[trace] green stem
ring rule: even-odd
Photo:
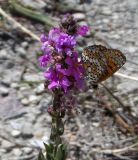
[[[65,152],[64,150],[63,155],[60,156],[59,153],[59,146],[62,145],[63,145],[62,142],[61,136],[63,135],[64,131],[64,124],[62,118],[63,118],[65,113],[63,113],[65,112],[60,110],[61,100],[61,95],[59,91],[57,91],[54,95],[53,106],[52,110],[53,110],[51,114],[50,114],[52,118],[52,125],[51,129],[50,142],[52,143],[53,147],[53,156],[54,158],[58,156],[62,157],[63,158],[59,158],[55,160],[65,160],[66,156],[65,157]],[[47,160],[49,157],[48,152],[47,154]]]

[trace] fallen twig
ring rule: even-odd
[[[138,81],[138,77],[129,76],[121,73],[116,72],[118,73],[115,73],[115,76],[117,76],[125,78],[131,80]]]
[[[107,149],[95,148],[97,149],[93,148],[92,151],[93,152],[95,152],[107,154],[113,154],[114,155],[118,153],[122,153],[127,151],[131,149],[135,150],[134,149],[134,147],[138,146],[138,142],[134,144],[120,149]]]
[[[18,28],[19,28],[24,32],[30,36],[35,40],[39,41],[39,37],[29,30],[23,26],[18,22],[10,16],[1,8],[0,9],[0,14],[10,21]]]
[[[101,84],[108,92],[122,107],[125,107],[125,105],[121,102],[119,98],[112,93],[108,87],[106,87],[102,82]]]
[[[106,104],[105,103],[105,102],[102,101],[101,103],[102,103],[105,104],[105,107],[108,111],[109,109],[109,112],[111,112],[115,119],[117,123],[118,124],[124,128],[131,133],[135,132],[134,131],[134,127],[131,125],[127,124],[127,121],[126,123],[124,119],[118,112],[114,111],[114,110],[110,105]],[[108,89],[105,85],[101,84],[109,93],[124,109],[125,105],[119,100],[119,98],[114,95],[110,90],[111,89]]]

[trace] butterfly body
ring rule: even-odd
[[[82,55],[82,59],[84,67],[86,71],[86,73],[88,77],[91,81],[93,84],[97,84],[105,80],[112,75],[123,66],[126,61],[126,57],[122,54],[122,52],[116,49],[109,49],[101,45],[92,45],[94,46],[89,46],[85,48],[84,49]]]

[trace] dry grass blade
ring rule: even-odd
[[[1,8],[0,9],[0,14],[10,21],[11,22],[18,28],[19,28],[24,32],[30,36],[35,40],[39,41],[39,37],[29,30],[23,26],[18,22],[10,16]]]

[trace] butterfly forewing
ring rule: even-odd
[[[118,50],[114,49],[108,49],[105,47],[101,45],[92,45],[94,46],[89,46],[85,48],[84,49],[82,54],[82,58],[84,66],[85,70],[86,68],[86,73],[88,77],[89,78],[90,78],[92,83],[95,84],[96,84],[104,80],[105,80],[113,74],[119,69],[123,66],[126,61],[126,57]]]

